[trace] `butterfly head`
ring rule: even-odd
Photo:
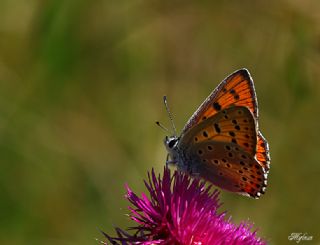
[[[165,143],[166,148],[168,151],[169,152],[176,148],[178,143],[178,137],[176,136],[169,136],[171,137],[166,136],[164,140],[164,145]]]
[[[170,161],[166,161],[169,163],[176,163],[178,160],[178,146],[179,138],[176,136],[169,136],[171,137],[166,136],[164,140],[164,143],[168,153],[170,157]]]

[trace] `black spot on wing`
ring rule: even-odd
[[[214,102],[213,104],[213,108],[217,111],[220,111],[221,110],[221,106],[218,102]]]

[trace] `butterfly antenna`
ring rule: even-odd
[[[176,128],[173,121],[172,115],[169,108],[167,101],[167,97],[165,95],[163,98],[165,107],[169,117],[172,127],[174,134],[174,136],[177,136],[177,133]]]
[[[156,121],[156,124],[162,129],[168,132],[170,132],[169,129],[162,124],[158,121]]]

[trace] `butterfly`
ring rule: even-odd
[[[174,136],[165,136],[164,143],[168,152],[167,164],[171,164],[176,165],[178,170],[188,173],[189,175],[202,178],[225,190],[252,197],[257,198],[264,194],[267,184],[267,176],[269,171],[270,161],[269,148],[268,143],[259,130],[258,123],[258,104],[253,81],[248,70],[244,68],[234,72],[223,80],[200,106],[188,121],[184,127],[180,136],[177,136],[170,111],[166,101],[166,97],[164,97],[165,105],[174,129]]]

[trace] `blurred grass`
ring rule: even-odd
[[[320,20],[318,15],[320,4],[316,1],[227,1],[85,1],[16,1],[2,0],[0,6],[0,149],[1,156],[0,179],[1,200],[0,244],[96,244],[94,237],[101,238],[98,229],[113,233],[111,225],[128,226],[128,221],[125,216],[127,204],[124,199],[124,184],[128,183],[137,193],[144,190],[142,180],[151,167],[162,170],[166,155],[162,142],[164,135],[153,123],[157,120],[168,122],[162,103],[162,96],[167,93],[177,126],[180,130],[193,111],[223,78],[238,68],[247,67],[254,78],[260,106],[260,127],[270,143],[272,163],[267,194],[257,201],[222,192],[224,206],[236,221],[250,218],[259,228],[259,234],[269,240],[271,244],[289,244],[287,237],[293,232],[306,232],[315,239],[307,244],[319,243],[320,197],[318,193],[318,177],[320,173],[319,139],[320,71]]]

